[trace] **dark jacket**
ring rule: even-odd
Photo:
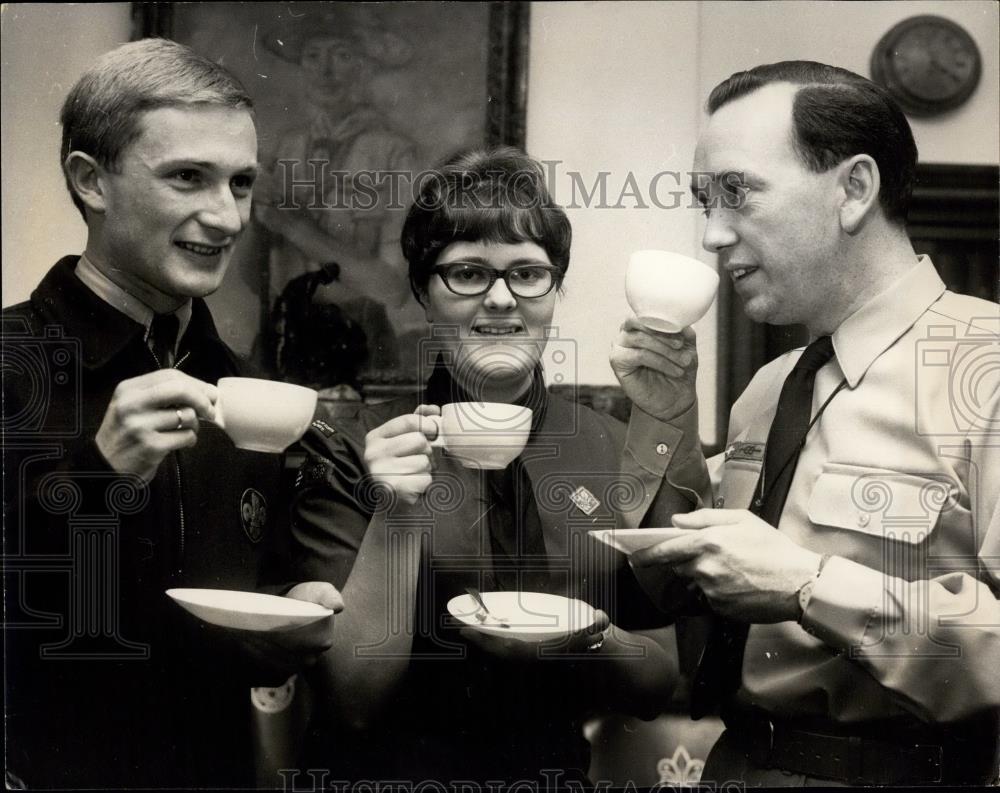
[[[3,311],[4,515],[5,520],[8,768],[31,787],[142,787],[240,785],[252,782],[249,691],[256,675],[231,633],[198,622],[163,594],[170,587],[256,588],[266,547],[278,533],[280,457],[237,450],[217,426],[202,422],[197,445],[166,457],[151,484],[112,471],[93,441],[117,384],[154,370],[157,364],[144,342],[144,328],[94,295],[75,275],[76,256],[58,261],[26,302]],[[177,368],[208,383],[241,372],[238,360],[218,336],[205,302],[195,299],[191,321],[180,345]]]

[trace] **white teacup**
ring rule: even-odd
[[[712,304],[719,285],[719,277],[715,270],[696,259],[676,253],[660,250],[640,250],[630,256],[626,277],[626,297],[640,322],[652,329],[673,334],[691,325],[703,316]]]
[[[431,446],[442,447],[452,456],[456,457],[464,467],[496,470],[505,468],[521,453],[527,441],[531,429],[532,409],[504,403],[472,402],[444,404],[440,416],[427,416],[436,424],[438,433]]]
[[[218,400],[216,404],[215,421],[230,437],[238,448],[260,452],[281,453],[291,444],[301,438],[311,424],[317,403],[317,392],[310,388],[281,382],[253,378],[228,377],[218,380]]]

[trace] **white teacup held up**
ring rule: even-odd
[[[448,403],[442,407],[440,416],[433,415],[424,417],[436,425],[437,435],[431,446],[445,449],[448,454],[458,459],[464,467],[497,470],[505,468],[522,452],[531,430],[532,412],[529,408],[503,403],[475,402]]]
[[[640,250],[631,254],[626,275],[626,296],[639,321],[651,329],[669,333],[676,333],[700,319],[707,312],[713,301],[719,285],[719,277],[714,269],[694,258],[663,250]]]
[[[290,445],[301,438],[311,424],[319,395],[312,389],[288,383],[253,378],[227,377],[218,380],[218,400],[215,406],[215,423],[227,433],[238,448],[267,453],[281,453]]]

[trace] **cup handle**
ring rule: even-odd
[[[438,415],[429,415],[422,417],[426,420],[433,422],[437,430],[437,434],[434,440],[429,442],[432,448],[443,448],[446,446],[443,434],[442,416]]]
[[[220,396],[215,403],[215,410],[213,422],[221,429],[225,430],[225,425],[222,407],[222,400]]]

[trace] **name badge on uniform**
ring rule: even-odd
[[[731,444],[725,451],[725,461],[736,460],[742,460],[756,462],[762,462],[764,458],[765,446],[763,442],[742,441]]]
[[[586,488],[580,485],[570,496],[570,498],[577,508],[585,514],[589,516],[600,506],[600,501]]]
[[[244,530],[251,542],[258,543],[263,537],[267,519],[267,505],[265,497],[257,490],[253,488],[248,488],[242,494],[240,506],[241,519]]]

